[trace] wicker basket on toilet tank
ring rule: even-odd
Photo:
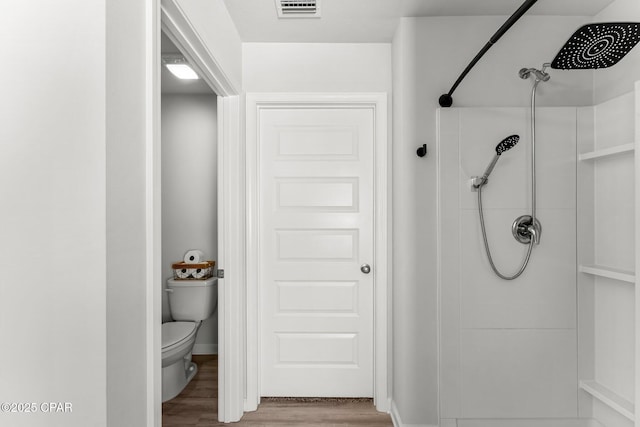
[[[189,263],[181,261],[172,264],[172,268],[174,273],[174,279],[179,280],[205,280],[213,276],[214,271],[215,261],[206,261],[199,263]]]

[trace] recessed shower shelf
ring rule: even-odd
[[[605,404],[633,422],[635,418],[634,412],[635,412],[634,404],[596,381],[580,381],[579,386],[580,388]]]
[[[581,265],[578,267],[578,271],[584,273],[593,275],[622,281],[631,283],[635,283],[635,276],[634,272],[618,269],[596,265]]]
[[[635,143],[626,144],[617,146],[603,149],[579,154],[578,158],[580,161],[589,160],[600,158],[616,154],[622,153],[633,152],[635,148]]]

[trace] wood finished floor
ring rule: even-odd
[[[327,427],[389,427],[393,426],[390,416],[376,411],[371,400],[322,400],[307,402],[292,401],[285,399],[264,399],[256,412],[247,413],[239,423],[225,424],[217,422],[217,356],[194,356],[193,359],[199,368],[197,375],[177,398],[162,404],[162,427],[209,427],[222,426],[275,427],[279,426],[292,427],[298,426]]]

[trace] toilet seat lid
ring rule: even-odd
[[[170,347],[184,340],[194,333],[197,325],[193,322],[169,322],[162,324],[162,348]]]

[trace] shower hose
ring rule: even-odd
[[[477,187],[478,199],[478,208],[484,245],[490,265],[495,274],[502,279],[507,280],[513,280],[520,276],[526,268],[530,258],[534,243],[533,237],[529,242],[527,252],[522,264],[517,273],[509,276],[503,274],[498,270],[493,261],[488,242],[485,226],[482,204],[482,186]]]

